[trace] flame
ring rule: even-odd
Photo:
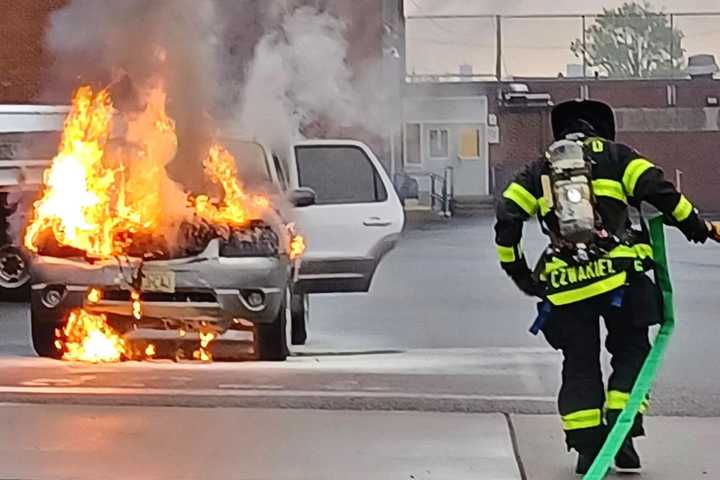
[[[43,189],[40,199],[35,202],[24,237],[24,244],[32,252],[44,251],[50,239],[58,246],[76,250],[91,258],[108,258],[127,255],[136,240],[163,235],[167,226],[199,220],[223,229],[247,226],[251,221],[277,216],[268,197],[248,192],[239,178],[236,158],[220,144],[212,144],[203,162],[204,172],[208,179],[219,188],[218,198],[203,193],[192,198],[169,178],[165,168],[177,153],[178,142],[175,123],[166,113],[167,98],[162,82],[143,91],[145,107],[142,111],[122,114],[115,111],[107,89],[97,91],[89,86],[80,87],[73,97],[71,109],[66,119],[58,152],[44,175]],[[56,346],[65,359],[98,362],[117,361],[127,355],[128,347],[123,338],[108,325],[106,317],[80,309],[71,312],[65,327],[56,331]],[[298,258],[305,250],[305,239],[291,230],[286,240],[290,258]],[[206,331],[200,333],[200,348],[193,354],[198,360],[212,361],[208,347],[217,335]],[[131,314],[134,321],[142,320],[143,310],[140,293],[134,288],[131,292]],[[115,142],[113,121],[119,117],[126,122],[121,142]],[[96,305],[104,298],[101,289],[93,288],[87,292],[87,303]],[[150,343],[145,350],[146,357],[153,357],[158,349]],[[165,52],[160,49],[154,53],[159,61],[164,61]],[[180,337],[187,335],[185,331],[178,330]]]
[[[102,292],[101,290],[96,288],[92,288],[88,293],[87,298],[90,303],[98,303],[101,301],[102,297]]]
[[[200,347],[198,350],[194,351],[193,356],[195,359],[207,362],[212,361],[212,353],[208,349],[209,344],[216,338],[215,334],[211,332],[200,332]]]
[[[302,256],[305,251],[306,247],[304,237],[298,234],[293,234],[291,238],[289,250],[289,256],[292,261]]]
[[[115,332],[108,324],[105,315],[94,315],[82,309],[71,311],[66,326],[60,331],[56,331],[57,339],[55,343],[59,350],[64,350],[63,360],[79,361],[96,363],[120,361],[128,349],[124,339]]]
[[[161,89],[152,89],[148,95],[148,107],[139,117],[129,122],[127,140],[139,149],[131,155],[126,152],[114,152],[107,148],[113,112],[112,103],[106,90],[95,93],[90,86],[78,88],[65,123],[59,152],[44,175],[44,190],[41,199],[35,203],[32,219],[26,231],[24,242],[28,249],[37,253],[43,235],[49,230],[58,244],[81,250],[91,257],[103,258],[126,253],[133,234],[153,232],[158,226],[163,212],[159,190],[165,175],[163,167],[174,156],[177,143],[172,120],[164,113],[165,96]]]
[[[151,344],[148,344],[145,350],[145,355],[149,358],[151,358],[155,356],[157,352],[156,346],[154,344],[150,343]]]
[[[59,243],[78,248],[97,255],[110,255],[116,251],[103,220],[109,213],[110,196],[109,191],[115,180],[114,172],[104,167],[102,162],[109,133],[113,106],[106,90],[95,94],[90,87],[82,87],[76,92],[71,110],[66,119],[59,153],[54,159],[51,167],[44,175],[45,190],[41,199],[35,203],[34,218],[25,235],[25,246],[33,251],[37,251],[38,236],[49,228]]]
[[[142,304],[140,300],[140,293],[133,289],[130,296],[132,301],[132,315],[135,320],[140,320],[142,317]]]
[[[208,156],[204,162],[205,173],[212,182],[222,187],[224,195],[220,202],[214,202],[206,195],[200,195],[195,200],[195,208],[199,216],[210,223],[233,226],[243,226],[252,220],[261,218],[263,211],[269,209],[270,203],[267,198],[259,195],[251,195],[245,192],[239,180],[235,159],[230,152],[220,145],[214,144],[210,149]]]

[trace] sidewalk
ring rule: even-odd
[[[715,446],[720,445],[720,418],[656,417],[647,417],[646,427],[647,437],[639,439],[636,444],[643,463],[643,472],[641,476],[632,476],[610,473],[607,478],[643,478],[655,480],[707,480],[720,478],[720,457]],[[528,480],[551,480],[578,479],[574,473],[575,451],[571,454],[565,451],[563,434],[557,416],[541,415],[512,415],[512,421],[517,437],[519,454]]]
[[[201,409],[134,407],[34,406],[4,404],[0,409],[0,479],[99,480],[165,480],[169,479],[236,480],[440,480],[515,480],[520,478],[505,416],[497,414],[481,415],[401,412],[361,412],[211,408]]]

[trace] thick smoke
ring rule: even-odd
[[[303,133],[329,135],[355,128],[380,136],[385,129],[389,118],[390,103],[383,97],[381,61],[367,63],[363,68],[350,69],[347,60],[349,46],[346,38],[346,26],[341,19],[311,7],[303,7],[289,11],[276,2],[276,8],[270,9],[271,25],[257,44],[242,85],[238,113],[232,128],[266,143],[279,152],[285,153],[290,143],[303,137]]]
[[[180,144],[177,157],[170,169],[172,176],[194,188],[193,179],[202,178],[201,162],[207,150],[207,141],[213,131],[210,115],[223,94],[219,80],[217,37],[217,20],[213,1],[207,0],[125,0],[119,1],[73,0],[68,6],[53,15],[47,37],[47,45],[55,60],[53,80],[54,88],[74,89],[80,82],[102,86],[114,81],[113,98],[118,108],[142,108],[135,88],[147,88],[147,84],[160,77],[164,81],[168,94],[168,111],[176,122]]]

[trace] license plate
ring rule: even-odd
[[[175,272],[169,271],[143,271],[142,290],[152,292],[160,292],[175,293]]]

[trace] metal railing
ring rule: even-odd
[[[417,183],[417,179],[426,178],[429,182],[429,192],[422,192],[428,194],[429,198],[429,206],[430,210],[446,218],[452,217],[455,210],[454,175],[454,169],[451,165],[444,168],[442,175],[432,172],[427,171],[411,172],[405,172],[398,175],[401,177],[406,177],[414,179]],[[401,195],[403,199],[412,197],[409,196]],[[420,191],[416,197],[420,200]]]
[[[489,80],[503,80],[521,77],[568,78],[610,77],[615,78],[680,78],[686,76],[687,57],[698,54],[713,54],[720,60],[720,12],[669,13],[657,12],[640,15],[631,14],[619,16],[616,11],[611,10],[603,14],[540,15],[410,15],[406,17],[407,78],[408,82],[465,81],[481,78]],[[599,24],[603,19],[628,29],[639,43],[638,48],[629,47],[642,61],[632,58],[618,65],[613,62],[603,62],[593,53],[594,41],[601,37],[596,30],[607,31]],[[652,32],[657,37],[651,41],[639,34],[652,21],[658,21]],[[647,54],[647,44],[657,51],[650,58]]]

